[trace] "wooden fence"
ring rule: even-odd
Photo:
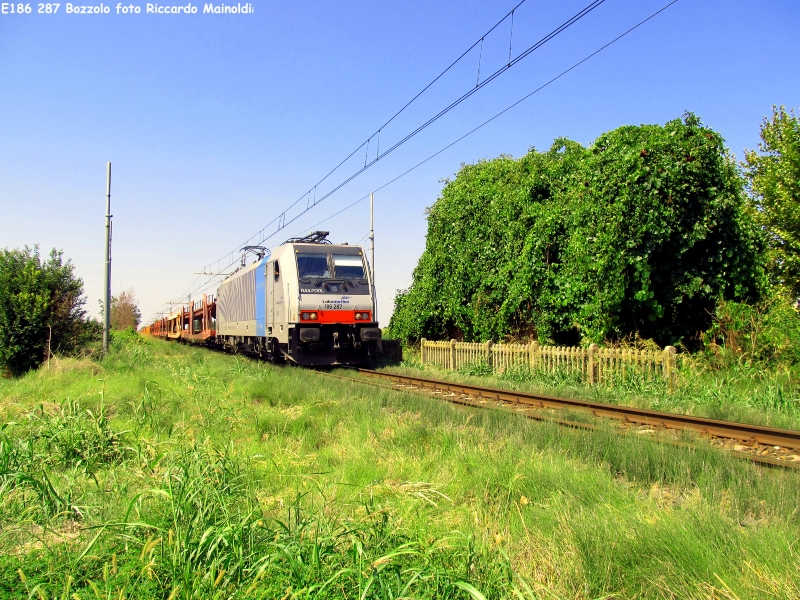
[[[534,371],[554,373],[559,372],[578,375],[590,385],[631,377],[640,377],[648,379],[663,378],[672,386],[676,371],[676,349],[669,345],[662,351],[615,348],[600,348],[594,343],[587,348],[573,347],[543,346],[536,342],[525,344],[468,343],[454,341],[429,341],[422,338],[420,359],[423,364],[430,364],[446,369],[455,370],[474,365],[487,365],[493,372],[500,373],[510,368],[522,366]]]

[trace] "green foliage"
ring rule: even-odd
[[[462,167],[455,180],[447,181],[440,197],[429,210],[426,248],[414,272],[411,288],[397,295],[390,330],[393,335],[404,340],[451,337],[480,341],[508,337],[537,337],[541,342],[572,343],[638,334],[664,344],[687,340],[708,326],[717,298],[748,300],[758,297],[760,238],[744,214],[742,182],[719,134],[704,126],[696,116],[689,114],[663,125],[625,126],[600,136],[589,149],[566,139],[556,140],[548,152],[532,151],[517,161],[507,156]]]
[[[135,352],[144,347],[145,345],[143,338],[139,335],[133,327],[122,329],[112,329],[110,332],[110,344],[117,350],[123,350],[129,353],[132,351]]]
[[[707,356],[714,366],[728,366],[732,363],[743,363],[747,365],[800,365],[800,312],[795,308],[785,292],[774,290],[760,301],[752,304],[730,301],[720,302],[715,312],[713,325],[704,335]]]
[[[72,263],[62,261],[62,253],[53,249],[46,261],[40,259],[38,247],[0,251],[0,369],[16,376],[36,367],[44,361],[49,347],[52,352],[70,352],[96,336],[99,330],[97,323],[86,321],[82,281],[74,275]]]
[[[800,298],[800,121],[793,111],[787,113],[784,107],[774,108],[771,120],[765,117],[761,125],[759,151],[746,151],[745,171],[748,177],[754,206],[753,216],[766,232],[768,245],[768,268],[775,282],[788,288],[795,299]]]

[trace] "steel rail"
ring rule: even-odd
[[[686,430],[714,437],[743,441],[748,444],[756,443],[766,446],[778,446],[785,448],[800,449],[800,431],[718,420],[682,414],[661,412],[647,409],[535,394],[526,392],[480,386],[384,372],[358,368],[353,370],[364,375],[418,386],[422,388],[428,387],[456,393],[460,393],[490,400],[496,400],[538,408],[569,409],[589,412],[596,416],[610,418],[653,427],[680,430]]]
[[[506,400],[493,399],[497,403],[493,405],[487,404],[485,398],[483,402],[457,396],[454,391],[450,390],[453,395],[439,397],[449,403],[476,408],[499,410],[537,421],[551,423],[569,428],[596,431],[604,429],[599,425],[556,418],[550,415],[538,414],[534,411],[542,406],[526,402],[510,403]],[[719,451],[723,451],[736,458],[743,459],[761,466],[800,470],[800,463],[774,457],[712,446]],[[443,390],[453,382],[441,382],[445,386],[419,386],[415,381],[413,389],[378,382],[339,375],[322,371],[313,371],[320,375],[345,381],[359,383],[393,391],[417,392],[428,390]],[[683,448],[697,450],[700,446],[684,441],[676,440],[661,436],[649,438],[655,442]],[[398,381],[402,379],[421,379],[407,376],[390,374],[360,369],[354,369],[370,375],[376,375],[376,378]],[[473,388],[478,386],[456,386],[462,394],[462,388]],[[424,380],[430,382],[439,382],[439,380]],[[622,434],[626,431],[622,430],[615,433]],[[493,390],[495,388],[480,388]]]

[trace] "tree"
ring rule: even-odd
[[[743,181],[720,136],[689,113],[664,125],[625,126],[601,135],[590,148],[566,139],[557,139],[547,153],[533,150],[518,160],[507,156],[462,167],[454,180],[446,182],[440,197],[429,210],[426,248],[415,270],[411,287],[397,296],[389,333],[403,339],[455,337],[478,341],[536,336],[542,342],[570,344],[638,334],[663,345],[690,340],[708,327],[718,298],[749,301],[760,296],[760,236],[744,211]]]
[[[111,328],[118,330],[122,330],[130,328],[137,329],[141,319],[141,313],[138,307],[138,303],[133,288],[130,288],[111,298]]]
[[[45,262],[40,259],[38,247],[26,248],[0,251],[0,369],[12,375],[18,375],[38,366],[46,359],[48,351],[57,352],[69,352],[79,347],[93,335],[96,329],[86,320],[82,280],[75,276],[71,262],[62,262],[62,252],[53,249]]]
[[[749,182],[749,189],[754,209],[753,216],[764,230],[767,240],[767,267],[774,283],[788,289],[794,299],[800,298],[800,121],[793,111],[787,112],[783,106],[779,108],[773,106],[771,119],[766,117],[761,121],[759,151],[746,151],[744,166]]]

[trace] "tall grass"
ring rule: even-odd
[[[508,414],[455,407],[431,398],[346,383],[299,369],[284,368],[157,341],[130,338],[116,341],[114,353],[100,365],[89,361],[64,361],[60,367],[0,383],[0,523],[0,592],[7,598],[594,598],[787,598],[797,594],[800,568],[795,552],[800,518],[800,483],[797,474],[760,470],[709,449],[688,451],[602,430],[592,433],[530,422]]]

